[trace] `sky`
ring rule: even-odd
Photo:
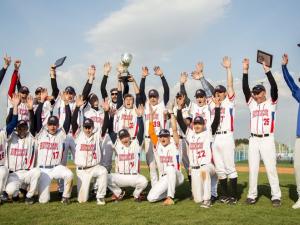
[[[50,88],[49,67],[58,57],[67,56],[66,62],[58,71],[58,84],[61,89],[72,84],[80,93],[87,78],[87,67],[94,63],[97,68],[97,76],[92,91],[100,95],[100,84],[103,72],[103,64],[107,61],[112,62],[113,68],[107,88],[116,86],[116,77],[115,68],[123,52],[130,52],[134,57],[129,69],[139,83],[141,67],[145,65],[152,69],[156,64],[162,68],[171,88],[173,97],[179,89],[179,78],[181,71],[192,72],[197,61],[203,61],[205,66],[204,73],[207,79],[214,85],[225,84],[226,73],[221,64],[222,57],[227,55],[231,57],[237,100],[236,109],[235,138],[247,138],[249,134],[249,112],[241,91],[242,59],[247,56],[250,60],[249,80],[251,86],[263,81],[267,88],[268,84],[261,65],[256,63],[256,53],[258,49],[265,51],[274,55],[272,71],[279,86],[279,98],[275,140],[292,146],[295,139],[296,119],[298,106],[282,78],[281,57],[284,52],[288,53],[290,59],[288,68],[297,81],[300,76],[300,48],[296,46],[300,41],[300,15],[298,11],[300,7],[300,1],[294,0],[279,1],[263,0],[244,1],[240,0],[96,0],[83,1],[67,0],[58,1],[35,0],[0,0],[0,7],[0,35],[0,55],[9,54],[13,59],[21,59],[22,63],[20,71],[22,84],[28,86],[33,93],[37,85]],[[7,102],[6,95],[14,65],[11,65],[1,86],[0,108],[5,109]],[[146,81],[147,90],[154,87],[162,91],[160,79],[150,74]],[[188,95],[193,99],[195,90],[202,86],[190,78],[187,84]],[[1,124],[4,125],[5,110],[0,110]]]

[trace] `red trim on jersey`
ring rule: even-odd
[[[136,122],[135,132],[134,133],[134,137],[136,137],[138,132],[138,128],[139,128],[138,124]]]
[[[275,112],[273,112],[271,113],[272,117],[271,128],[270,132],[273,133],[274,132],[275,122],[275,117],[274,119],[275,115]]]
[[[231,101],[234,100],[235,96],[235,93],[231,96],[228,95],[228,99]]]
[[[32,153],[31,158],[29,162],[28,169],[32,169],[31,168],[33,162],[34,156],[34,148],[32,148]]]

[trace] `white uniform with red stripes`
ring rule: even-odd
[[[235,95],[230,97],[226,96],[225,99],[221,102],[220,109],[220,123],[215,136],[215,139],[212,146],[213,152],[213,159],[215,166],[216,172],[219,178],[219,179],[223,179],[228,178],[232,179],[237,177],[237,174],[235,166],[235,146],[233,133],[234,127],[235,105]],[[210,105],[211,111],[211,122],[214,118],[214,111],[215,105],[212,101]]]
[[[158,180],[157,167],[159,167],[159,160],[157,156],[158,155],[154,153],[153,145],[150,139],[149,134],[149,126],[150,114],[149,101],[147,101],[145,105],[145,115],[144,119],[145,129],[144,135],[145,133],[145,148],[147,165],[149,166],[150,174],[151,185],[153,186]],[[158,136],[160,130],[166,127],[166,122],[164,117],[164,113],[166,110],[166,108],[163,101],[161,101],[161,102],[154,106],[152,106],[152,108],[155,112],[153,120],[154,130],[155,128],[155,132]]]
[[[6,149],[7,139],[7,135],[5,130],[0,130],[0,196],[1,196],[3,191],[4,191],[8,176],[9,172],[7,166],[7,154]]]
[[[122,107],[118,109],[114,117],[114,130],[117,134],[121,129],[127,129],[131,136],[131,137],[135,137],[137,134],[138,129],[137,122],[137,115],[134,106],[132,109],[128,109],[123,106]]]
[[[35,141],[33,136],[29,132],[26,137],[21,139],[16,132],[13,132],[10,137],[7,144],[7,154],[9,174],[6,187],[6,192],[10,195],[16,197],[19,193],[19,189],[21,188],[22,184],[29,185],[29,189],[27,193],[26,197],[29,198],[33,197],[38,185],[39,177],[40,179],[41,172],[39,168],[34,167],[35,158],[36,156]]]
[[[61,162],[64,150],[64,144],[66,137],[66,132],[62,129],[58,129],[54,135],[50,134],[44,127],[36,137],[37,141],[37,150],[38,148],[37,157],[37,165],[41,170],[41,175],[38,187],[39,193],[39,203],[47,203],[50,199],[50,190],[49,190],[52,179],[64,179],[64,188],[63,197],[69,198],[71,194],[72,188],[73,172],[65,166],[61,165]]]
[[[249,161],[249,186],[248,197],[253,199],[257,198],[257,184],[260,161],[262,159],[266,168],[267,173],[269,182],[271,187],[272,200],[281,198],[281,191],[279,185],[279,181],[277,172],[276,167],[276,152],[274,136],[275,118],[277,102],[273,102],[271,98],[259,104],[251,97],[248,103],[250,111],[250,116],[251,136],[249,140],[248,163]]]
[[[200,106],[196,103],[192,102],[189,109],[190,113],[191,114],[193,119],[197,116],[201,116],[205,121],[206,122],[206,126],[210,126],[211,124],[211,115],[209,103],[210,105],[211,101],[212,100],[207,100],[207,104]]]
[[[43,125],[46,125],[49,117],[51,116],[52,109],[53,109],[51,104],[50,101],[45,101],[43,105],[42,113],[41,116]],[[38,104],[35,104],[33,107],[34,112],[36,112],[36,110],[38,106]]]
[[[114,149],[115,149],[116,155],[115,162],[116,160],[116,172],[108,175],[108,188],[118,197],[122,192],[121,188],[126,187],[134,187],[133,197],[138,198],[143,190],[147,187],[148,181],[144,176],[140,174],[140,160],[141,148],[142,148],[139,144],[137,139],[132,140],[131,144],[127,147],[123,145],[119,139],[117,139]]]
[[[190,164],[191,173],[192,179],[192,190],[193,198],[196,203],[201,203],[199,202],[210,200],[211,196],[211,176],[215,175],[215,169],[212,163],[212,152],[211,148],[212,140],[211,130],[208,129],[200,133],[195,133],[195,131],[189,128],[188,129],[186,134],[186,138],[188,145],[188,153]]]
[[[29,111],[26,103],[20,102],[20,104],[18,106],[18,121],[21,120],[25,120],[23,121],[29,122]],[[10,109],[14,107],[12,105],[9,100],[8,103],[8,109],[7,113],[9,113]]]
[[[155,151],[159,159],[160,169],[161,167],[161,172],[160,177],[158,181],[151,189],[147,197],[148,201],[153,202],[161,200],[167,197],[174,198],[175,194],[175,188],[183,183],[184,177],[180,169],[179,154],[179,150],[177,146],[176,146],[174,142],[170,142],[167,146],[164,146],[158,142],[157,147],[156,145]]]
[[[101,130],[94,133],[89,138],[81,129],[75,139],[75,149],[76,147],[75,156],[75,163],[77,170],[76,169],[78,180],[77,186],[78,194],[78,202],[80,203],[88,201],[90,182],[95,177],[98,189],[96,197],[97,199],[104,198],[106,194],[107,182],[107,171],[104,167],[100,165],[101,157],[101,149],[102,143]]]

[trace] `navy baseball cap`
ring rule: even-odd
[[[118,89],[116,88],[112,88],[110,91],[110,93],[117,92],[118,92]]]
[[[196,116],[193,121],[194,124],[199,124],[204,125],[205,123],[205,119],[204,121],[203,117],[199,116]]]
[[[119,140],[120,139],[122,139],[126,137],[130,137],[130,135],[127,129],[121,129],[118,133]]]
[[[267,91],[266,90],[264,86],[259,84],[259,85],[254,86],[252,89],[252,93],[255,95],[256,95],[263,91]]]
[[[204,90],[202,89],[198,89],[197,91],[196,89],[195,96],[197,98],[202,97],[200,98],[205,97],[206,97],[206,94]]]
[[[35,91],[35,93],[36,95],[42,92],[44,89],[43,87],[38,87]]]
[[[19,120],[17,124],[17,127],[24,126],[28,127],[28,123],[24,120]]]
[[[170,135],[170,134],[169,130],[165,129],[161,129],[158,136],[161,137],[169,137]]]
[[[92,93],[91,93],[88,98],[89,99],[89,103],[92,105],[95,103],[93,102],[99,101],[98,96],[96,94]]]
[[[299,47],[300,47],[300,43],[296,45],[298,46]]]
[[[22,86],[19,90],[20,93],[25,94],[29,94],[29,90],[28,87],[24,86]]]
[[[88,118],[84,118],[83,125],[83,127],[94,127],[94,121],[92,119]]]
[[[214,94],[219,93],[224,93],[228,90],[222,85],[217,85],[214,89]]]
[[[128,93],[124,95],[123,98],[124,99],[128,97],[132,97],[133,99],[133,95]]]
[[[65,92],[75,95],[76,95],[75,89],[71,86],[67,86],[65,89]]]
[[[48,125],[58,125],[59,124],[59,120],[58,117],[54,116],[50,116],[47,122]]]
[[[183,97],[184,97],[184,93],[182,92],[177,92],[176,97],[176,98]]]
[[[148,92],[148,96],[149,98],[152,97],[158,98],[159,96],[159,94],[157,90],[153,89],[152,89]]]

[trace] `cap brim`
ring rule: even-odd
[[[158,136],[160,137],[170,137],[170,134],[162,134],[160,135]]]

